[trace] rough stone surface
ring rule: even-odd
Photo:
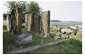
[[[50,30],[50,11],[44,11],[46,12],[42,12],[41,19],[42,33],[43,31],[44,37],[45,37],[49,36]]]
[[[26,31],[31,31],[32,19],[32,14],[26,14],[25,17],[25,27]]]
[[[40,22],[39,16],[40,15],[34,15],[34,31],[38,33],[40,29],[40,23],[39,20]]]
[[[11,18],[8,14],[7,16],[7,31],[10,31],[11,29]]]
[[[16,25],[15,23],[16,28],[15,29],[17,33],[20,33],[22,28],[22,12],[20,8],[16,8],[15,14],[16,20]]]
[[[28,33],[22,33],[22,34],[15,36],[14,37],[14,44],[20,45],[25,44],[32,43],[33,42],[32,37],[32,35]]]

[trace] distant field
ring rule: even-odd
[[[69,26],[79,24],[83,24],[80,22],[50,22],[50,26],[56,26],[54,25],[63,26],[67,26],[68,25]],[[4,26],[8,25],[7,24],[6,20],[4,20],[3,23]],[[26,24],[21,24],[24,25]]]
[[[56,26],[54,25],[63,26],[69,26],[79,24],[83,24],[80,22],[50,22],[50,26]]]

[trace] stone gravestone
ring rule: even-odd
[[[11,29],[11,15],[9,13],[7,16],[7,31],[10,31]]]
[[[39,15],[34,15],[34,27],[33,27],[35,32],[38,33],[39,33],[40,29],[40,22]]]
[[[22,33],[22,34],[15,36],[14,35],[13,42],[13,43],[17,45],[28,44],[33,42],[32,37],[33,36],[29,33]]]
[[[15,11],[16,10],[12,9],[11,14],[11,32],[12,34],[16,32],[15,29],[16,31],[16,22]]]
[[[50,11],[44,11],[46,12],[42,12],[41,17],[41,21],[42,25],[41,23],[42,29],[43,34],[44,32],[44,37],[45,37],[49,36],[50,30]]]
[[[16,20],[15,18],[16,21],[15,28],[16,33],[21,33],[22,27],[22,12],[20,8],[16,8],[15,13]]]
[[[32,14],[26,14],[25,17],[25,25],[26,31],[31,31],[32,19]]]
[[[28,22],[27,18],[28,19],[27,15],[28,17],[28,14],[25,14],[25,27],[26,31],[28,27],[27,25],[29,24],[26,22]]]

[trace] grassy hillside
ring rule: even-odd
[[[59,45],[56,45],[45,47],[32,51],[31,51],[27,53],[32,53],[36,54],[34,53],[41,54],[82,54],[82,38],[81,34],[82,36],[81,32],[78,32],[77,35],[73,35],[69,36],[72,38],[69,38],[66,42],[58,44]]]
[[[72,37],[68,39],[69,40],[64,43],[59,43],[61,44],[51,46],[45,47],[35,50],[34,50],[26,53],[32,53],[33,54],[34,53],[41,54],[39,53],[43,54],[41,53],[46,54],[51,54],[49,53],[55,54],[53,53],[60,54],[65,54],[63,53],[70,54],[70,53],[74,54],[72,53],[77,54],[81,54],[82,52],[82,32],[79,31],[77,34],[78,35],[72,35],[74,34],[70,35]],[[38,45],[42,44],[41,43],[41,40],[38,35],[37,36],[34,32],[30,33],[33,35],[33,40],[34,42],[30,44],[22,45],[18,46],[13,44],[12,41],[12,39],[13,35],[8,32],[7,33],[6,27],[6,23],[4,20],[4,24],[2,25],[4,25],[3,30],[3,52],[6,53],[6,52],[18,49],[20,49],[33,46]],[[59,22],[51,22],[51,26],[54,25],[64,25],[62,26],[70,25],[79,24],[77,23],[73,23]],[[47,37],[49,38],[44,39],[44,43],[46,43],[50,42],[55,41],[55,39],[51,37]],[[25,32],[24,30],[23,32]],[[58,34],[57,32],[56,34]],[[24,29],[24,28],[23,27],[23,29]]]
[[[65,43],[61,43],[57,45],[50,46],[41,48],[33,51],[28,52],[28,53],[32,53],[36,54],[34,53],[40,54],[44,54],[42,53],[47,54],[81,54],[82,52],[82,32],[80,31],[76,34],[78,35],[75,35],[71,34],[70,37],[72,37],[68,39]],[[60,26],[69,26],[79,24],[81,24],[81,22],[50,22],[50,25],[53,26],[57,25]],[[57,34],[60,34],[56,32],[54,32]]]

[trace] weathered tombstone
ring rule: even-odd
[[[32,19],[32,14],[26,14],[25,17],[25,25],[26,31],[31,31]]]
[[[44,32],[44,37],[45,37],[49,36],[50,30],[50,11],[44,11],[46,12],[42,12],[41,17],[41,21],[42,25],[41,23],[42,29],[43,34]]]
[[[21,33],[22,25],[22,10],[20,8],[16,8],[15,12],[16,22],[15,26],[17,27],[15,27],[16,33]]]
[[[28,26],[28,22],[27,24],[28,20],[28,14],[25,14],[25,28],[27,31]]]
[[[13,42],[13,43],[17,45],[28,44],[33,42],[32,37],[33,36],[29,33],[22,33],[22,34],[15,36],[14,35]]]
[[[16,32],[15,30],[16,28],[16,22],[15,17],[16,19],[15,14],[15,10],[13,9],[11,13],[11,32],[12,34]]]
[[[9,13],[7,16],[7,31],[10,31],[11,29],[11,15]]]
[[[34,15],[34,27],[33,27],[35,32],[39,33],[40,27],[40,22],[39,15]]]

